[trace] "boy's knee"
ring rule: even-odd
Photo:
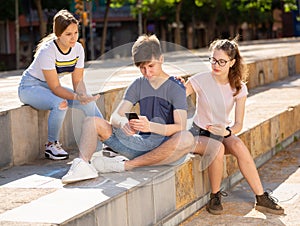
[[[67,100],[63,100],[60,104],[59,106],[59,110],[67,110],[68,108],[68,104]]]
[[[225,146],[222,144],[219,149],[219,153],[223,156],[225,155]]]
[[[183,149],[189,149],[191,150],[193,148],[194,144],[194,136],[188,131],[182,131],[180,134],[181,145],[185,148]]]
[[[96,127],[99,126],[100,122],[98,119],[101,119],[99,118],[94,116],[92,117],[93,116],[89,116],[84,119],[84,124],[87,125]]]
[[[94,116],[95,117],[86,117],[84,123],[84,124],[88,126],[93,126],[97,131],[99,135],[102,130],[102,132],[107,130],[111,127],[109,123],[109,122],[102,118]]]

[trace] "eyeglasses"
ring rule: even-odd
[[[213,57],[209,57],[209,62],[214,65],[217,63],[220,65],[218,66],[224,67],[225,66],[227,62],[231,61],[232,60],[225,61],[227,60],[221,59],[218,60]]]

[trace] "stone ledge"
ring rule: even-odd
[[[0,141],[2,145],[0,152],[0,169],[25,164],[43,156],[44,143],[47,139],[47,123],[48,111],[38,111],[26,105],[24,105],[10,110],[0,111],[0,126],[6,130],[0,130]],[[248,85],[249,91],[257,88],[255,92],[260,92],[266,84],[271,84],[276,81],[294,79],[298,78],[291,72],[296,72],[300,74],[300,68],[296,65],[300,65],[300,54],[290,56],[258,61],[253,63],[249,63],[250,75]],[[77,142],[80,136],[81,130],[81,123],[83,119],[83,115],[77,109],[69,109],[62,129],[60,139],[66,149],[73,149],[77,147]],[[108,120],[111,114],[119,102],[122,98],[125,88],[116,88],[103,93],[97,103],[104,117]],[[194,95],[189,103],[193,109]],[[249,120],[257,120],[255,116]]]
[[[0,130],[0,141],[1,145],[0,154],[0,169],[8,168],[13,166],[25,164],[30,161],[43,157],[44,142],[47,140],[47,111],[39,111],[21,104],[17,96],[17,86],[20,76],[16,76],[20,71],[5,73],[0,73],[0,102],[2,103],[0,107],[0,127],[6,129]],[[292,39],[268,40],[246,43],[241,43],[241,51],[249,67],[250,76],[247,85],[250,90],[280,80],[291,78],[296,74],[300,74],[300,65],[299,38],[290,38]],[[121,99],[125,88],[134,78],[139,76],[139,71],[131,65],[131,59],[125,59],[111,60],[106,62],[96,61],[87,63],[86,78],[86,82],[93,92],[103,92],[97,104],[106,119],[108,119],[118,103]],[[207,49],[199,49],[201,50],[186,51],[166,54],[165,59],[166,69],[172,74],[187,76],[194,73],[208,69],[207,59],[208,55]],[[60,140],[66,149],[73,149],[77,147],[77,141],[81,132],[80,127],[82,116],[74,110],[74,111],[69,110],[62,129]],[[100,91],[94,84],[106,84]],[[100,72],[105,76],[98,76]],[[73,113],[77,114],[75,120]],[[107,75],[109,80],[104,79]],[[67,78],[65,82],[70,83]],[[289,48],[292,44],[294,48]],[[75,124],[79,125],[75,128]]]

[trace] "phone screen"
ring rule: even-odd
[[[138,115],[136,114],[138,113],[132,112],[129,112],[125,113],[125,114],[128,120],[135,119],[139,119]]]

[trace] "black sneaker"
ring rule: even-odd
[[[210,195],[210,199],[206,206],[207,211],[212,214],[216,215],[220,215],[222,213],[223,209],[223,207],[221,203],[221,196],[227,196],[227,193],[222,191],[220,191],[215,194],[211,193]]]
[[[49,144],[45,144],[45,157],[54,160],[60,160],[67,159],[69,158],[69,154],[62,148],[60,143],[58,141],[54,141],[56,142]]]
[[[277,204],[278,200],[270,195],[268,192],[264,192],[264,194],[259,196],[256,195],[256,199],[257,201],[255,207],[255,209],[261,212],[266,213],[270,213],[280,215],[284,214],[284,209],[280,206]]]

